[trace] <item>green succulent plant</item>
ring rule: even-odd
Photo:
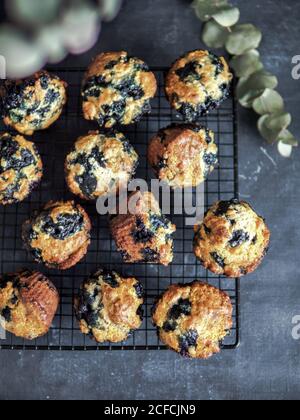
[[[262,33],[257,27],[249,23],[239,25],[240,11],[226,0],[194,0],[192,5],[198,18],[203,22],[202,40],[210,48],[225,48],[231,57],[230,65],[239,79],[236,92],[238,100],[243,107],[252,109],[260,116],[257,126],[262,137],[271,144],[277,144],[279,153],[285,157],[291,156],[293,148],[298,146],[298,141],[288,129],[292,121],[291,115],[286,112],[283,97],[275,90],[278,85],[278,78],[266,70],[260,56],[258,49],[262,40]]]

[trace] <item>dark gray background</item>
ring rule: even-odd
[[[238,350],[224,352],[208,361],[197,361],[183,360],[171,352],[116,352],[110,353],[0,352],[0,398],[48,399],[225,399],[298,399],[300,395],[300,342],[292,339],[292,318],[300,312],[300,287],[298,269],[300,231],[298,225],[300,200],[299,191],[299,175],[300,171],[299,150],[295,151],[292,158],[287,160],[280,157],[275,149],[263,143],[255,128],[256,116],[250,112],[241,110],[239,139],[240,147],[240,180],[242,197],[250,201],[267,219],[273,233],[271,251],[261,268],[254,274],[242,280],[241,296],[242,308],[242,343]],[[124,49],[146,60],[150,65],[168,65],[182,53],[202,46],[199,36],[201,26],[186,0],[126,0],[121,13],[113,23],[104,25],[99,43],[94,50],[83,56],[68,58],[68,64],[87,65],[91,57],[101,50]],[[240,0],[234,2],[240,7],[243,21],[256,23],[265,33],[261,51],[266,67],[278,75],[280,82],[280,91],[285,97],[288,110],[294,115],[293,130],[299,137],[300,82],[291,78],[291,58],[300,52],[300,3],[293,0]]]

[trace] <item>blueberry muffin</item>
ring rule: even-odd
[[[94,200],[101,196],[113,193],[119,190],[120,185],[126,186],[134,175],[138,164],[138,155],[123,134],[115,132],[111,132],[107,134],[96,132],[91,132],[86,136],[80,137],[71,152],[67,157],[65,165],[66,179],[68,185],[71,191],[83,199],[90,200]]]
[[[159,179],[166,182],[170,187],[175,188],[195,187],[202,183],[213,170],[218,162],[217,154],[218,150],[217,146],[214,142],[214,133],[206,128],[196,125],[183,125],[175,124],[162,130],[151,140],[148,152],[148,156],[149,162],[155,171]]]
[[[270,232],[263,218],[257,215],[248,203],[235,200],[218,202],[209,210],[200,226],[196,226],[195,231],[194,250],[196,255],[204,267],[216,274],[231,277],[240,277],[252,272],[259,266],[267,252],[270,240]]]
[[[155,95],[157,88],[156,78],[147,65],[141,60],[137,58],[128,56],[127,52],[109,52],[98,55],[94,60],[88,69],[84,78],[82,92],[84,117],[88,120],[96,120],[101,127],[110,128],[117,124],[128,125],[140,120],[143,115],[150,113],[151,109],[150,101]]]
[[[42,274],[38,272],[32,272],[28,270],[24,270],[14,274],[6,274],[0,277],[0,324],[2,328],[18,337],[20,337],[28,340],[32,340],[47,334],[49,330],[57,310],[59,302],[59,295],[54,285]]]
[[[192,358],[207,359],[216,353],[220,353],[220,343],[227,335],[233,324],[232,316],[233,310],[229,295],[209,285],[197,281],[190,284],[182,285],[172,285],[159,299],[153,309],[153,321],[158,330],[160,340],[169,347],[185,357]]]
[[[23,137],[18,135],[16,137],[7,133],[0,135],[0,204],[4,205],[11,204],[23,201],[39,183],[43,174],[43,166],[41,158],[37,149],[33,143],[28,141]]]
[[[173,234],[177,228],[168,219],[163,216],[158,204],[153,194],[148,192],[143,193],[139,191],[129,195],[128,206],[129,214],[120,214],[112,218],[110,223],[112,235],[115,240],[118,250],[122,255],[124,262],[129,263],[151,263],[169,265],[173,260]]]
[[[90,241],[91,222],[87,214],[81,206],[71,201],[67,202],[51,202],[47,204],[41,212],[36,212],[31,219],[24,223],[22,233],[23,239],[26,247],[31,254],[38,263],[43,263],[49,268],[53,268],[65,270],[75,265],[86,255]]]
[[[21,80],[8,80],[3,83],[0,89],[1,104],[2,114],[6,125],[13,128],[22,134],[31,135],[36,131],[46,129],[58,119],[66,102],[66,90],[67,84],[56,76],[52,75],[45,71],[41,71],[28,78]]]
[[[203,115],[217,107],[229,96],[233,76],[226,61],[223,57],[219,57],[210,52],[202,50],[196,50],[187,54],[175,62],[168,74],[166,80],[166,94],[173,108],[183,115],[184,119],[189,122],[195,122]]]
[[[78,297],[75,298],[75,310],[82,333],[90,336],[99,343],[106,342],[119,342],[127,340],[131,332],[139,328],[142,324],[144,295],[142,285],[134,278],[123,278],[115,272],[108,272],[104,270],[100,270],[82,284]]]

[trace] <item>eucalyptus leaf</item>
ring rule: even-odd
[[[41,49],[47,54],[49,64],[50,63],[57,63],[62,60],[66,57],[68,53],[64,45],[64,40],[63,31],[62,27],[58,24],[52,24],[46,26],[39,31],[36,36],[36,40]]]
[[[237,86],[237,97],[241,104],[246,107],[251,107],[255,99],[262,95],[265,89],[268,88],[272,89],[277,87],[278,83],[277,77],[268,72],[264,70],[260,70],[246,78],[241,78]]]
[[[279,140],[280,141],[285,144],[295,147],[299,146],[298,145],[298,141],[294,136],[289,130],[285,129],[280,135]]]
[[[194,0],[192,4],[192,6],[195,10],[197,16],[201,21],[206,22],[211,19],[213,15],[217,13],[222,7],[227,6],[228,6],[228,1],[226,0]]]
[[[236,94],[239,101],[242,106],[246,108],[252,108],[253,102],[256,98],[262,95],[263,91],[263,89],[257,89],[255,85],[250,85],[249,80],[249,78],[240,78],[237,87]]]
[[[49,22],[55,19],[58,15],[59,9],[63,2],[62,0],[9,0],[7,3],[7,7],[8,13],[12,19],[27,24],[32,24],[41,26],[42,23]]]
[[[264,90],[249,90],[241,97],[240,96],[239,102],[242,107],[250,109],[253,107],[253,103],[258,97],[262,95],[263,91]]]
[[[287,113],[275,113],[277,114],[264,115],[259,119],[258,124],[258,128],[263,138],[269,142],[269,143],[273,143],[279,140],[281,135],[286,129],[290,124],[292,120],[291,114]]]
[[[253,104],[253,108],[256,113],[262,115],[268,114],[277,113],[284,110],[284,103],[283,99],[279,93],[272,89],[267,88],[260,97],[254,100]]]
[[[240,12],[238,8],[227,5],[228,6],[223,6],[218,12],[212,15],[212,18],[220,25],[224,27],[230,27],[236,24],[238,21],[240,17]]]
[[[231,32],[227,40],[226,44],[226,48],[229,53],[233,55],[241,55],[250,50],[255,49],[260,45],[262,38],[262,33],[258,28],[251,24],[241,24],[233,27]]]
[[[98,0],[102,19],[106,21],[110,21],[114,19],[120,10],[122,3],[123,0]]]
[[[291,145],[284,143],[281,141],[279,141],[278,144],[278,150],[281,155],[282,156],[286,158],[290,158],[292,154],[293,147]]]
[[[8,78],[19,78],[28,76],[43,67],[47,60],[47,55],[44,50],[39,47],[35,42],[31,42],[27,40],[24,33],[20,31],[14,26],[5,24],[0,26],[0,47],[1,55],[5,57],[6,67],[6,74]]]
[[[202,38],[205,44],[210,48],[220,48],[224,47],[227,38],[229,33],[227,29],[221,26],[216,22],[213,20],[211,20],[204,24]]]
[[[88,50],[94,46],[97,41],[101,27],[99,13],[97,9],[86,4],[87,5],[74,6],[65,11],[62,22],[64,45],[72,54],[80,54]]]
[[[291,124],[292,118],[290,113],[282,112],[278,112],[280,113],[275,113],[268,116],[267,123],[267,125],[270,129],[275,130],[280,130],[280,133],[284,130]]]
[[[264,67],[261,61],[260,60],[260,55],[258,51],[254,49],[253,49],[239,56],[236,56],[231,60],[230,65],[233,69],[234,70],[237,77],[248,77],[252,74],[260,70]]]

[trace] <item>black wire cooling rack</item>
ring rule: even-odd
[[[177,226],[174,263],[168,267],[147,264],[129,265],[123,264],[108,230],[107,218],[97,214],[95,204],[82,203],[91,217],[93,226],[92,243],[86,258],[71,270],[64,272],[46,269],[35,264],[24,249],[21,238],[21,225],[33,211],[40,208],[50,200],[74,199],[65,186],[64,177],[64,159],[77,137],[97,128],[94,124],[84,120],[81,110],[80,88],[84,70],[80,68],[70,68],[66,69],[52,68],[54,72],[69,84],[68,103],[60,120],[45,132],[36,133],[33,138],[39,148],[44,162],[45,172],[41,186],[24,203],[0,208],[0,273],[14,272],[23,267],[42,271],[50,277],[60,291],[61,301],[59,309],[49,334],[32,342],[17,338],[9,334],[0,343],[0,349],[35,350],[158,350],[166,348],[159,341],[151,320],[151,308],[157,296],[163,292],[171,283],[187,283],[198,279],[217,287],[230,295],[234,309],[234,326],[222,344],[222,349],[235,349],[239,343],[239,280],[231,280],[213,275],[204,269],[196,259],[192,250],[193,236],[193,227],[185,227],[185,216],[174,215],[173,208],[170,217]],[[135,276],[144,284],[146,295],[144,312],[145,316],[142,326],[125,343],[98,345],[80,332],[73,312],[73,298],[77,291],[82,280],[101,266],[115,270],[126,276]],[[221,108],[204,117],[201,122],[214,131],[219,148],[219,166],[210,176],[205,185],[205,205],[206,209],[219,199],[226,200],[238,196],[238,163],[236,103],[232,94],[232,98],[226,101]],[[147,146],[151,137],[161,128],[180,120],[170,107],[164,96],[164,79],[165,69],[154,68],[159,86],[157,95],[152,104],[153,112],[138,124],[122,129],[139,153],[140,161],[137,177],[149,180],[155,177],[147,162]],[[1,132],[6,129],[1,125]]]

